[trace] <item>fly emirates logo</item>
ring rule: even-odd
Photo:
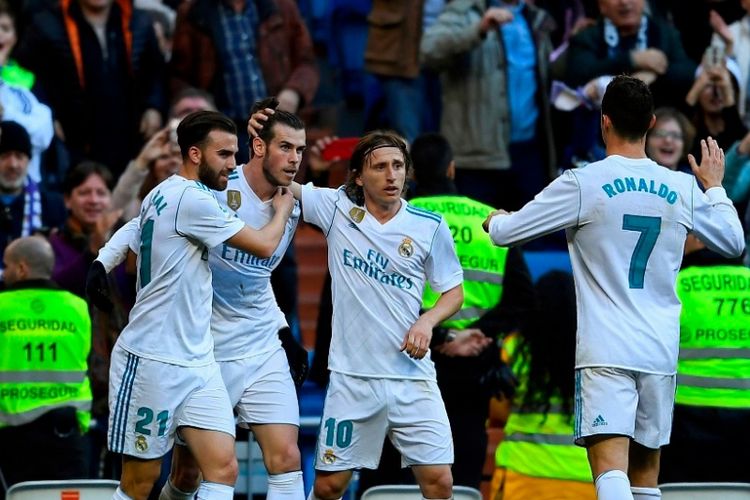
[[[352,268],[360,272],[369,278],[382,284],[391,286],[406,290],[411,289],[414,285],[411,279],[395,272],[388,273],[386,270],[390,260],[381,253],[369,248],[366,254],[366,259],[361,258],[348,249],[344,249],[342,254],[344,266]]]

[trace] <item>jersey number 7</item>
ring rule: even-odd
[[[661,229],[661,217],[643,216],[628,214],[623,215],[623,222],[622,229],[628,231],[636,231],[641,233],[635,247],[631,258],[628,277],[629,284],[629,288],[634,289],[642,289],[644,286],[644,281],[647,263],[654,247]]]

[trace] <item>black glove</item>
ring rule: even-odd
[[[106,313],[112,312],[113,304],[110,297],[107,273],[102,263],[95,260],[90,267],[86,279],[86,285],[85,290],[88,301],[100,310]]]
[[[286,354],[292,379],[298,391],[307,378],[309,370],[308,353],[305,348],[300,345],[292,334],[289,327],[279,330],[278,334]]]
[[[492,396],[499,397],[504,397],[512,400],[515,394],[518,384],[518,380],[513,373],[509,366],[498,358],[498,362],[492,365],[489,370],[482,375],[479,382],[480,386]]]

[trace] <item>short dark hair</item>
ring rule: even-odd
[[[647,85],[642,81],[636,78],[624,75],[620,75],[614,78],[607,86],[602,102],[601,112],[611,120],[616,133],[626,140],[633,141],[641,140],[649,129],[654,110],[652,94]]]
[[[112,190],[114,182],[113,176],[110,170],[104,165],[100,163],[92,161],[83,161],[71,169],[67,172],[63,182],[63,192],[67,197],[71,194],[73,190],[85,182],[90,175],[97,175],[102,178],[109,189]]]
[[[448,168],[453,159],[453,154],[451,146],[448,140],[442,135],[438,133],[426,133],[417,137],[412,144],[410,149],[411,159],[413,164],[415,180],[420,184],[442,179],[446,178]]]
[[[225,115],[219,112],[213,111],[197,111],[185,117],[180,123],[177,128],[177,138],[183,158],[187,157],[187,153],[191,147],[196,146],[202,147],[211,131],[218,130],[237,135],[237,130],[233,121]]]
[[[263,123],[263,128],[258,133],[258,137],[268,145],[273,139],[275,134],[274,129],[275,125],[279,124],[287,126],[295,130],[305,130],[305,125],[301,118],[294,114],[283,110],[275,109],[279,102],[272,98],[268,98],[255,102],[251,109],[250,116],[251,115],[268,107],[275,108],[274,114],[269,116],[267,120]],[[252,148],[250,146],[250,159],[254,156]]]
[[[368,133],[360,139],[354,149],[349,162],[349,174],[345,186],[345,191],[350,199],[355,203],[360,206],[364,205],[364,195],[363,188],[355,183],[357,176],[361,174],[367,161],[374,150],[386,147],[394,147],[399,149],[403,155],[407,178],[411,170],[412,162],[405,139],[393,131],[387,130],[377,130]]]

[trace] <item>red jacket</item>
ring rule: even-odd
[[[301,97],[300,107],[312,100],[319,84],[319,74],[316,66],[313,45],[308,31],[294,1],[290,0],[246,0],[256,2],[260,22],[257,48],[261,69],[269,94],[276,95],[284,88],[295,90]],[[226,101],[221,63],[217,55],[215,40],[223,36],[219,21],[218,0],[189,0],[179,6],[174,35],[172,59],[170,63],[172,92],[176,92],[188,85],[212,92],[220,108]]]

